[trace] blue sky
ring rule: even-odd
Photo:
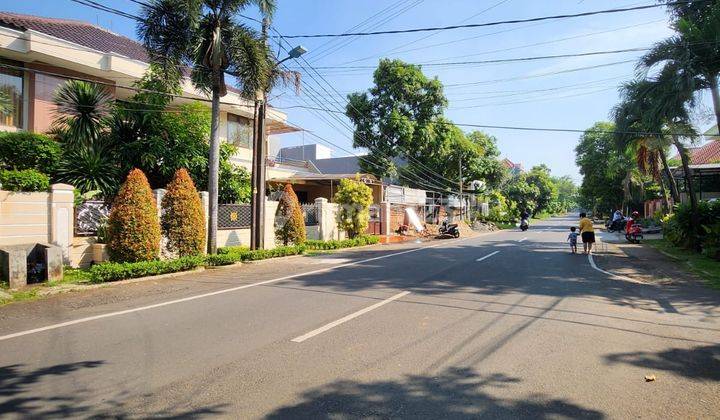
[[[424,67],[427,76],[437,76],[445,85],[449,104],[446,115],[457,123],[488,125],[585,129],[596,121],[607,119],[609,111],[618,100],[617,85],[635,76],[634,63],[615,64],[579,71],[569,70],[637,59],[641,52],[524,62],[450,67],[444,66]],[[302,44],[310,51],[305,57],[314,66],[375,66],[381,57],[397,58],[414,63],[485,60],[648,47],[654,42],[671,34],[665,10],[658,8],[639,11],[564,20],[425,33],[337,39],[328,44],[328,39],[287,40],[292,44]],[[608,0],[482,0],[392,0],[382,1],[328,0],[304,1],[280,0],[273,26],[284,35],[344,32],[370,18],[359,30],[397,29],[514,19],[649,4],[655,1]],[[546,162],[555,175],[570,175],[579,182],[580,176],[574,162],[574,150],[580,134],[483,129],[497,138],[502,155],[527,167]],[[351,148],[351,130],[330,119],[336,128],[329,125],[327,113],[287,107],[309,105],[342,110],[344,98],[340,97],[314,73],[315,80],[303,74],[308,87],[298,96],[290,89],[278,89],[271,96],[273,106],[286,109],[289,120],[347,149]],[[38,15],[85,20],[135,39],[134,21],[92,9],[67,0],[38,0],[30,2],[2,1],[2,10]],[[372,81],[372,69],[322,69],[318,72],[341,94],[367,89]],[[139,6],[129,0],[101,0],[102,4],[139,14]],[[309,135],[292,134],[283,136],[284,145],[315,142]],[[710,124],[706,109],[695,117],[701,129]],[[349,154],[336,147],[336,156]],[[249,9],[247,15],[257,16],[257,11]]]

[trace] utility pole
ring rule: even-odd
[[[257,93],[255,101],[253,140],[253,152],[251,182],[251,236],[250,245],[252,250],[264,249],[265,215],[266,175],[267,148],[265,122],[267,107],[267,92],[262,91]],[[308,51],[303,47],[298,45],[289,52],[289,56],[275,64],[276,67],[286,60],[297,58]],[[266,35],[266,28],[262,31]],[[263,24],[265,28],[265,19]]]
[[[263,93],[262,97],[255,100],[255,127],[253,139],[253,149],[252,170],[251,185],[252,189],[251,222],[251,250],[264,249],[265,210],[266,170],[267,148],[265,138],[265,125],[266,105],[265,96]]]
[[[459,182],[460,202],[461,218],[462,220],[464,204],[463,195],[463,190],[462,169],[462,159],[463,158],[459,157],[458,165],[459,169]]]

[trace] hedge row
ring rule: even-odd
[[[307,249],[316,250],[328,250],[346,248],[377,244],[380,239],[378,236],[365,235],[367,236],[359,236],[353,239],[337,240],[324,241],[318,240],[312,240],[306,241],[305,246]]]
[[[171,273],[190,270],[201,266],[205,264],[205,257],[201,256],[193,256],[191,257],[184,257],[173,260],[161,260],[134,262],[116,263],[105,263],[94,265],[90,268],[90,281],[98,283]]]
[[[46,191],[49,189],[50,181],[47,175],[34,169],[14,170],[4,170],[0,169],[0,183],[1,189],[9,191],[34,192],[39,191]]]
[[[353,239],[326,241],[307,241],[305,245],[283,246],[265,250],[251,250],[246,247],[225,247],[218,249],[218,254],[214,255],[184,257],[173,260],[163,260],[117,263],[111,262],[94,265],[90,269],[90,278],[92,282],[99,283],[191,270],[203,266],[223,266],[245,261],[253,261],[301,254],[310,249],[314,250],[319,249],[327,250],[353,247],[379,243],[379,238],[375,236],[363,236]]]

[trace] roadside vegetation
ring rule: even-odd
[[[664,241],[651,243],[668,254],[682,255],[692,267],[703,266],[706,273],[717,273],[720,261],[720,204],[701,201],[697,198],[698,180],[690,168],[690,148],[704,141],[693,125],[693,116],[702,114],[704,110],[699,97],[708,92],[713,100],[712,122],[720,123],[720,96],[717,80],[720,68],[716,46],[720,31],[720,2],[680,2],[668,4],[674,35],[655,44],[638,62],[638,77],[621,85],[621,100],[610,114],[612,122],[598,122],[583,134],[576,149],[576,162],[583,177],[579,198],[580,205],[600,217],[608,217],[615,209],[624,209],[626,213],[643,210],[645,200],[661,200],[662,208],[654,214],[645,214],[643,223],[663,226]],[[673,171],[682,173],[681,181],[676,180]]]

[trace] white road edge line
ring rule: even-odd
[[[320,334],[355,318],[380,307],[395,300],[399,299],[411,293],[410,291],[404,291],[382,301],[355,312],[307,333],[291,340],[293,342],[300,343],[308,339]]]
[[[594,261],[592,254],[588,254],[588,260],[592,268],[611,277],[621,280],[627,281],[640,284],[644,283],[629,277],[616,274],[604,270],[598,267]]]
[[[496,254],[500,252],[501,251],[495,251],[491,253],[480,258],[476,259],[476,262],[479,262],[491,257]]]
[[[448,242],[441,242],[436,244],[371,258],[332,266],[307,272],[299,273],[244,285],[202,294],[140,307],[83,318],[50,325],[0,336],[0,341],[3,341],[23,336],[56,329],[97,320],[153,309],[171,305],[195,300],[236,291],[304,276],[322,273],[335,269],[347,267],[404,254],[415,252],[448,244]],[[472,239],[471,237],[451,241],[451,243]]]
[[[528,239],[527,237],[524,237],[520,239],[516,242],[522,242]]]

